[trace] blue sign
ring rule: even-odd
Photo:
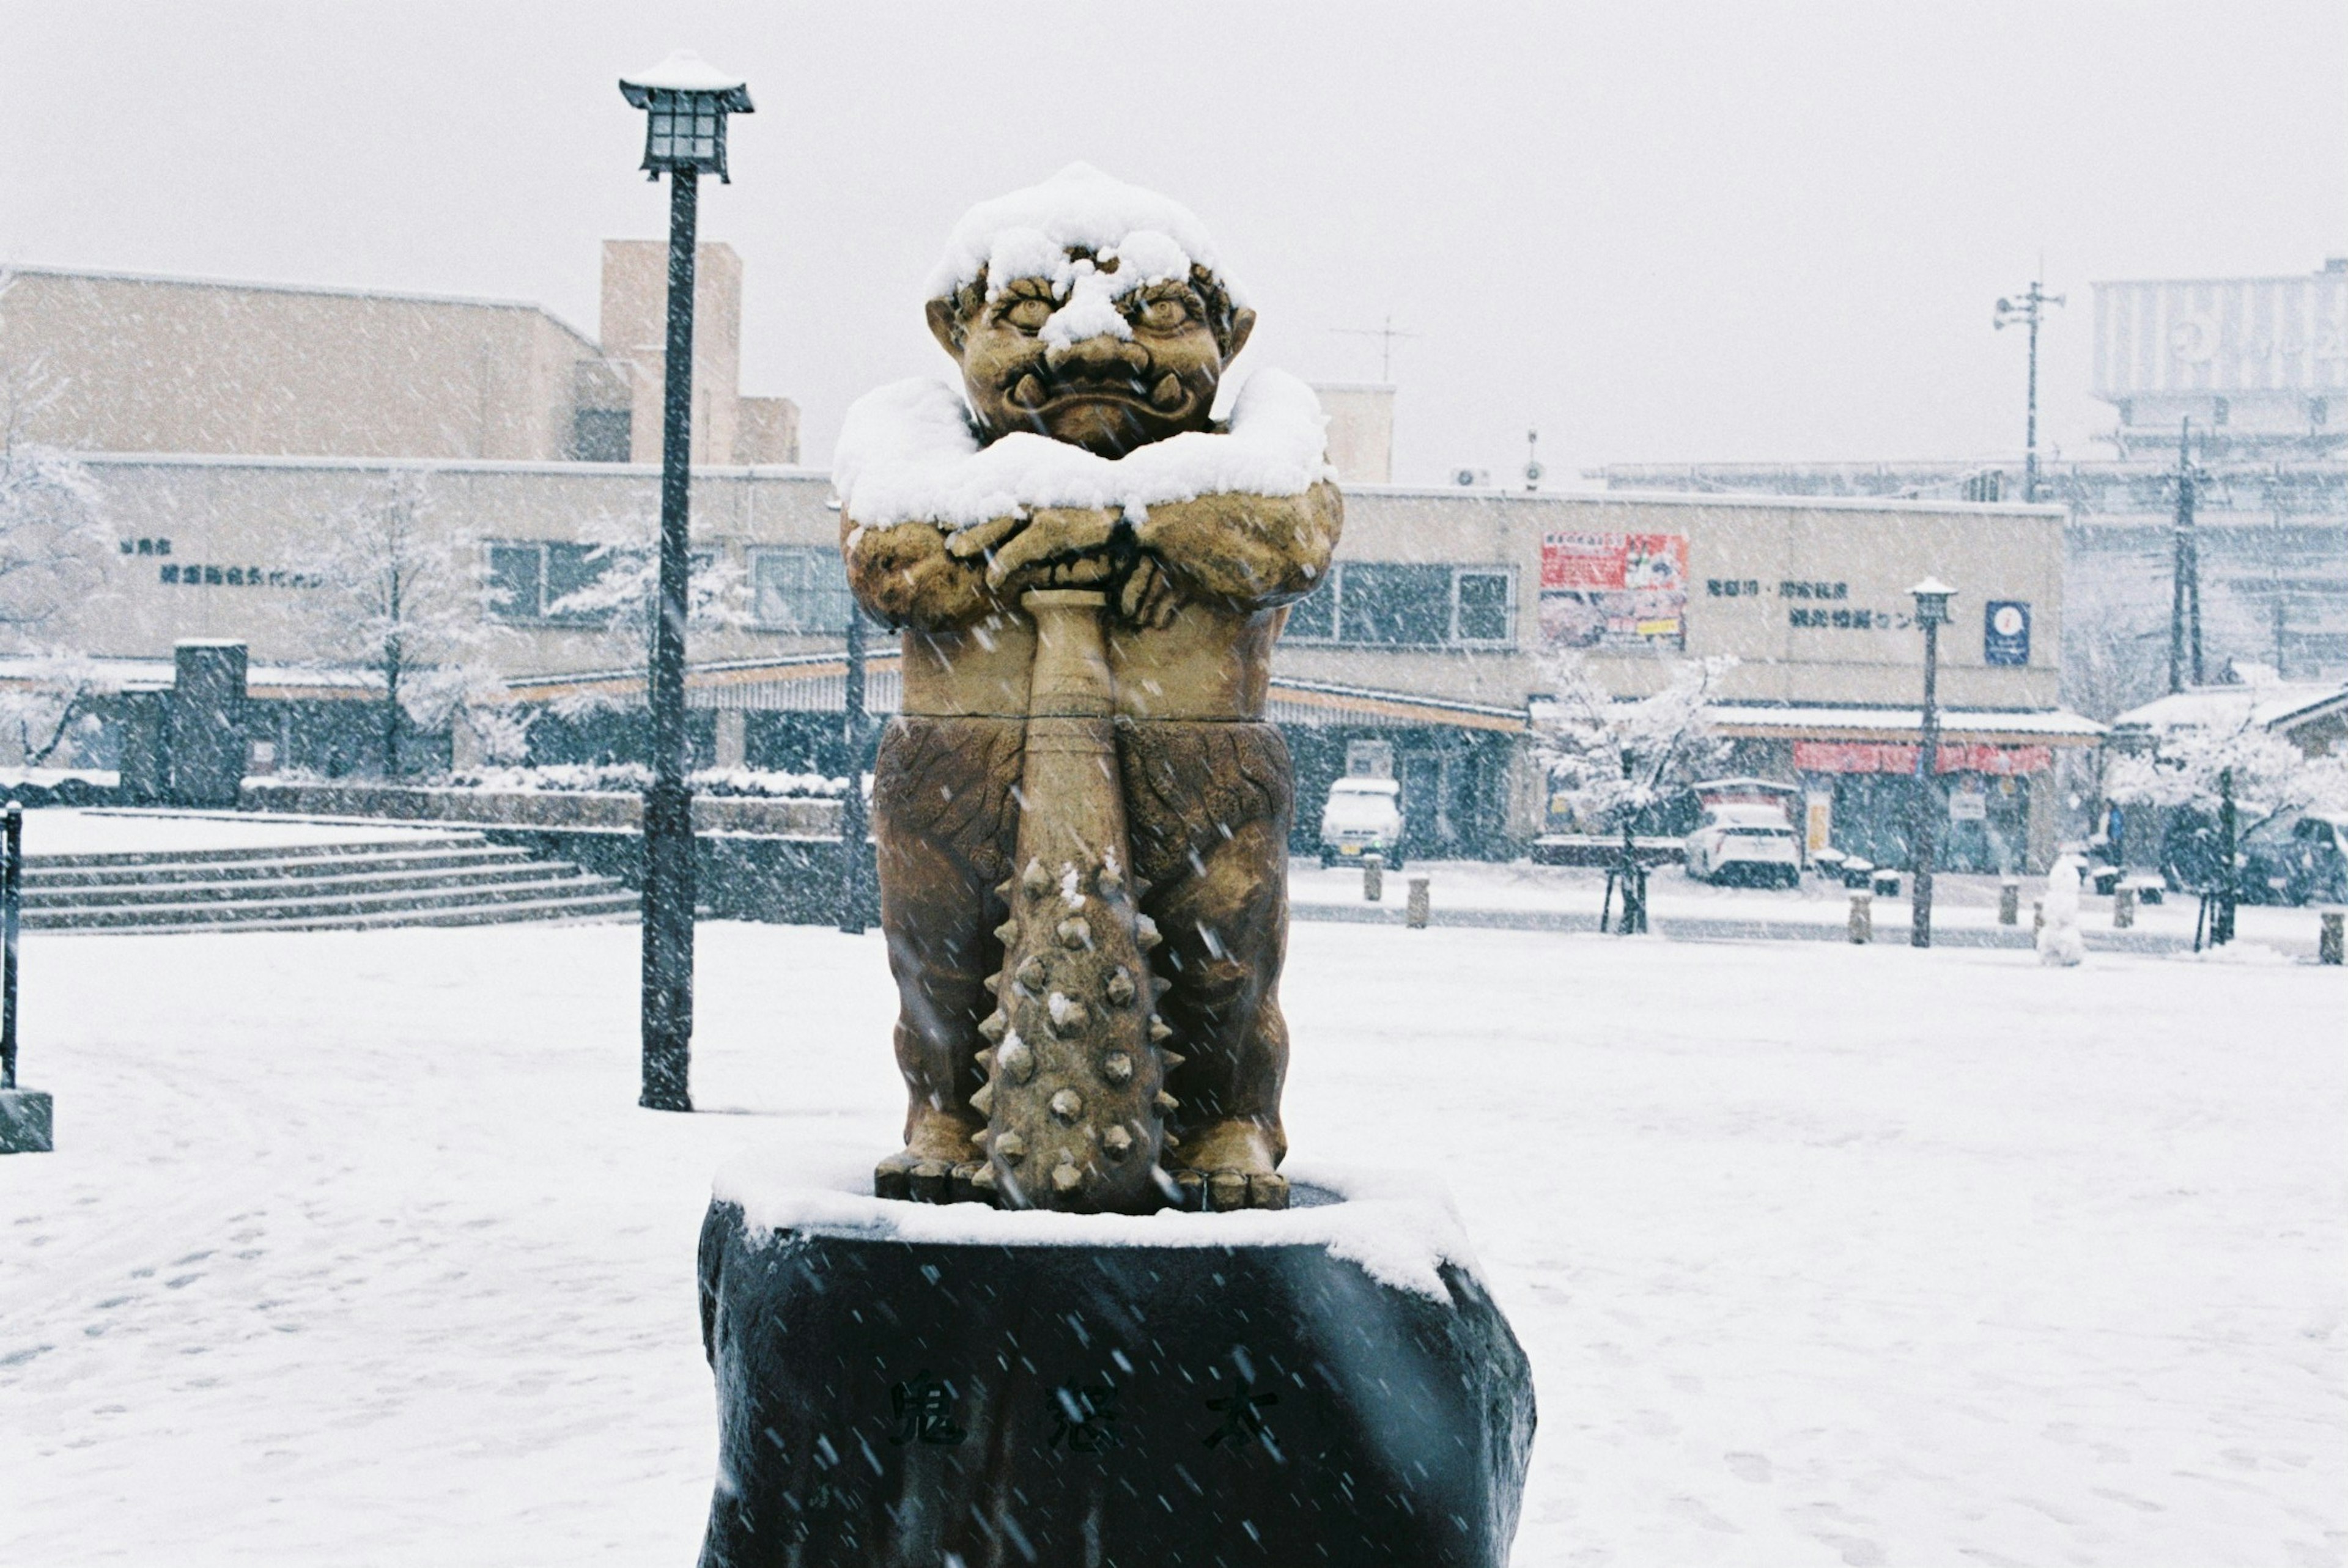
[[[2030,607],[2026,601],[1990,600],[1984,606],[1983,662],[1992,666],[2027,666],[2030,659]]]

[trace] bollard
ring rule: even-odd
[[[2319,962],[2323,965],[2339,966],[2343,963],[2343,921],[2348,919],[2348,914],[2340,909],[2326,909],[2320,913]]]
[[[1408,877],[1407,885],[1406,925],[1413,928],[1424,928],[1428,925],[1430,908],[1429,878],[1423,876]]]
[[[5,827],[0,827],[0,945],[5,973],[0,975],[0,1153],[50,1152],[53,1148],[53,1102],[46,1092],[18,1088],[16,1080],[18,940],[20,917],[23,812],[19,803],[10,799],[5,808]]]
[[[2003,926],[2015,926],[2018,922],[2019,882],[2013,878],[2007,878],[2001,881],[1999,893],[1998,923]]]
[[[1383,856],[1373,854],[1365,857],[1363,864],[1363,897],[1365,902],[1377,903],[1383,900],[1383,872],[1385,864]]]
[[[2134,927],[2136,908],[2136,890],[2131,886],[2121,886],[2115,888],[2113,895],[2113,925],[2115,929],[2128,929]]]
[[[2034,917],[2034,938],[2044,928],[2044,907],[2043,899],[2034,900],[2033,907]]]
[[[1850,893],[1849,920],[1849,938],[1851,943],[1863,945],[1871,941],[1873,894],[1867,890],[1854,890]]]

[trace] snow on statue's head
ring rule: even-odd
[[[976,206],[957,225],[930,284],[928,315],[932,333],[962,368],[966,393],[985,440],[1030,430],[1111,458],[1182,432],[1208,430],[1220,377],[1251,333],[1254,317],[1220,271],[1203,225],[1186,207],[1077,163],[1037,185]]]

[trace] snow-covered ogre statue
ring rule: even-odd
[[[901,1002],[894,1045],[911,1096],[905,1146],[877,1167],[880,1195],[1097,1212],[1286,1206],[1280,1101],[1289,1046],[1275,992],[1284,951],[1292,772],[1282,739],[1263,716],[1271,657],[1287,610],[1323,578],[1343,520],[1313,395],[1292,377],[1260,369],[1241,388],[1225,423],[1212,417],[1220,382],[1254,323],[1189,210],[1078,164],[1040,185],[976,207],[960,222],[931,285],[928,323],[961,374],[889,385],[859,401],[845,421],[835,465],[849,575],[857,600],[902,633],[903,701],[878,749],[874,801],[883,927]]]

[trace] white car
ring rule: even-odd
[[[1321,823],[1321,861],[1324,867],[1375,853],[1383,856],[1386,866],[1396,869],[1402,865],[1400,845],[1404,830],[1399,783],[1386,778],[1347,776],[1334,781]]]
[[[1707,808],[1702,825],[1684,840],[1684,868],[1691,878],[1711,882],[1742,882],[1758,885],[1798,886],[1802,873],[1800,845],[1794,830],[1783,811],[1766,804],[1723,804]]]

